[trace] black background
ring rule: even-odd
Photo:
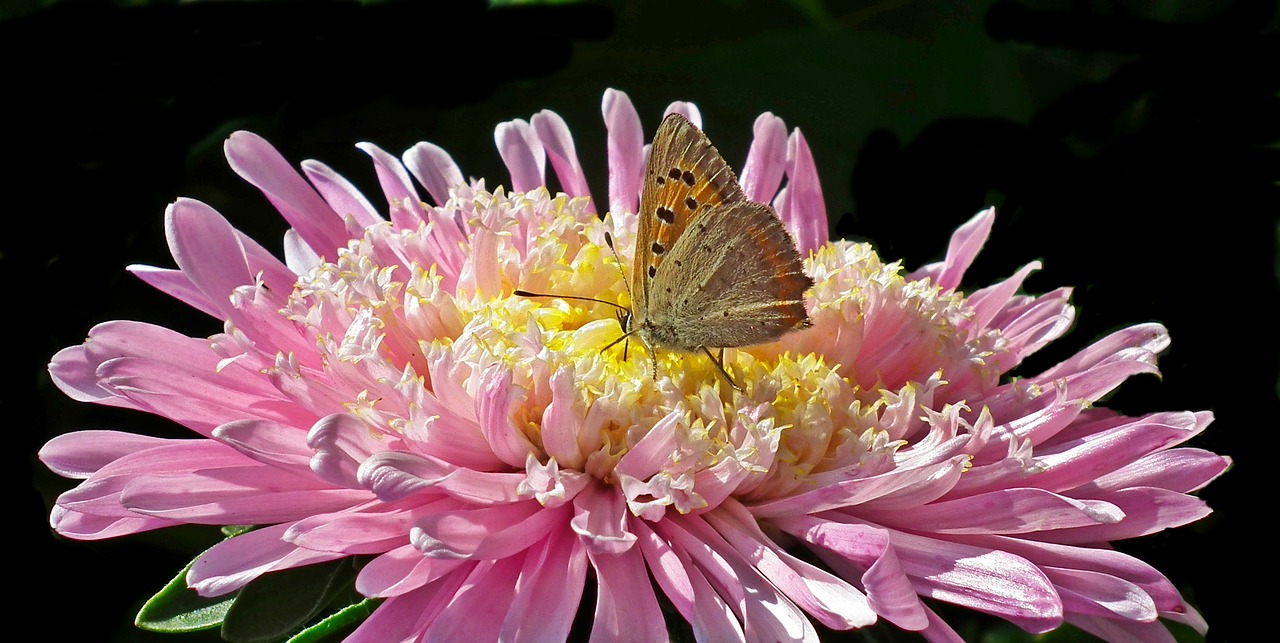
[[[46,524],[51,501],[71,483],[46,472],[34,454],[53,435],[84,428],[120,428],[158,435],[184,435],[163,420],[71,402],[53,388],[43,367],[57,349],[80,342],[94,323],[123,318],[164,324],[198,337],[218,332],[221,326],[150,289],[123,271],[131,263],[171,266],[161,229],[164,206],[181,195],[202,199],[269,248],[277,248],[285,225],[259,194],[225,167],[220,144],[236,128],[260,132],[293,161],[323,159],[372,195],[378,194],[370,164],[352,144],[370,140],[395,155],[422,139],[449,149],[467,175],[506,182],[491,133],[498,122],[552,108],[569,122],[596,197],[607,194],[600,98],[608,86],[627,91],[650,129],[672,99],[699,104],[707,132],[733,165],[741,165],[756,114],[770,110],[803,130],[814,152],[835,234],[874,241],[883,256],[913,267],[939,257],[953,228],[987,205],[998,206],[994,234],[967,279],[982,286],[1037,258],[1046,266],[1025,284],[1034,293],[1075,285],[1076,326],[1024,371],[1046,367],[1115,328],[1156,319],[1168,325],[1174,342],[1161,361],[1163,376],[1130,380],[1106,404],[1133,414],[1172,409],[1211,409],[1218,419],[1193,445],[1232,456],[1236,466],[1200,494],[1217,511],[1205,521],[1119,546],[1162,569],[1207,616],[1211,641],[1247,640],[1268,622],[1251,599],[1274,575],[1274,538],[1266,536],[1276,503],[1277,357],[1276,213],[1280,212],[1280,48],[1275,1],[986,1],[961,9],[956,2],[790,2],[612,2],[489,9],[482,3],[269,2],[120,6],[105,4],[8,5],[0,17],[0,54],[5,64],[3,281],[8,291],[6,373],[14,379],[3,390],[13,505],[7,528],[20,536],[10,558],[10,628],[30,617],[56,640],[193,640],[136,633],[129,625],[139,602],[215,536],[204,530],[181,529],[105,542],[77,543],[54,536]]]

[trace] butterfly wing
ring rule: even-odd
[[[793,239],[769,206],[744,200],[708,206],[695,218],[657,268],[648,303],[647,331],[659,344],[692,352],[701,347],[738,347],[774,341],[789,331],[810,325],[802,296],[814,283],[805,271]]]
[[[705,135],[681,115],[672,113],[666,117],[655,135],[646,165],[639,210],[631,293],[634,300],[634,322],[642,326],[648,314],[652,285],[660,269],[691,222],[696,219],[709,207],[725,203],[746,202],[745,197],[732,171]]]

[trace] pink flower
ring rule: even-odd
[[[199,439],[168,440],[112,431],[85,431],[54,438],[39,455],[52,470],[85,481],[60,497],[50,519],[57,532],[76,539],[110,538],[183,523],[263,526],[223,542],[196,559],[186,582],[206,597],[234,592],[269,572],[364,554],[356,589],[384,600],[348,641],[542,640],[566,638],[591,575],[596,595],[592,636],[603,640],[667,638],[660,596],[705,640],[815,640],[815,625],[848,630],[884,620],[933,640],[960,640],[929,604],[946,602],[997,615],[1033,633],[1068,623],[1115,642],[1170,640],[1161,618],[1207,628],[1160,572],[1108,545],[1204,518],[1210,510],[1192,493],[1225,471],[1229,459],[1181,444],[1210,424],[1208,412],[1164,412],[1129,418],[1092,405],[1131,375],[1156,372],[1155,356],[1169,344],[1165,328],[1152,323],[1119,330],[1042,374],[1009,375],[1027,356],[1066,332],[1074,316],[1066,288],[1035,297],[1018,292],[1034,261],[999,283],[967,293],[956,288],[992,228],[993,210],[981,212],[954,233],[944,261],[911,271],[880,259],[868,244],[830,240],[814,163],[802,134],[768,112],[760,116],[740,180],[750,199],[771,203],[794,235],[815,285],[808,295],[812,327],[771,344],[728,350],[722,359],[744,388],[733,391],[706,358],[659,351],[656,378],[647,359],[605,347],[620,334],[612,308],[584,301],[513,296],[514,289],[621,301],[625,276],[604,241],[609,233],[629,270],[647,131],[625,94],[609,90],[602,100],[609,159],[609,199],[591,197],[565,121],[550,111],[498,125],[495,141],[511,173],[510,190],[471,180],[436,146],[421,142],[398,159],[368,143],[359,146],[373,158],[388,216],[323,163],[305,161],[300,175],[266,140],[238,131],[225,144],[231,167],[265,194],[290,224],[282,262],[204,203],[181,198],[166,211],[166,231],[178,270],[136,266],[131,271],[159,289],[225,322],[225,333],[203,340],[139,322],[115,321],[94,328],[85,344],[58,352],[49,368],[59,387],[76,400],[144,410],[186,425]],[[552,196],[545,187],[548,161],[565,193]],[[671,105],[700,126],[696,106]],[[825,567],[796,557],[805,548]]]

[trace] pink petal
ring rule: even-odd
[[[837,522],[802,515],[770,521],[787,532],[815,546],[820,557],[831,564],[847,578],[859,577],[866,592],[869,603],[876,613],[902,628],[915,631],[925,627],[928,619],[924,607],[904,571],[890,543],[890,531],[869,525]]]
[[[1063,616],[1061,601],[1051,583],[1039,568],[1024,559],[1002,551],[976,547],[893,531],[891,541],[905,572],[912,578],[918,593],[931,598],[998,615],[1033,633],[1044,632],[1059,626]]]
[[[557,369],[549,378],[549,386],[551,401],[543,411],[541,426],[543,447],[549,457],[554,459],[561,467],[580,470],[585,466],[585,459],[578,441],[578,436],[583,429],[582,411],[576,408],[579,399],[576,376],[572,368],[564,366]]]
[[[531,123],[551,162],[563,192],[572,197],[590,197],[588,185],[575,149],[573,138],[565,121],[557,114],[549,110],[544,110],[532,116]],[[594,212],[594,207],[589,207],[587,212]]]
[[[950,240],[945,258],[942,263],[924,267],[919,271],[910,275],[909,279],[921,279],[927,276],[934,277],[934,283],[942,287],[944,291],[951,291],[959,287],[964,274],[971,265],[988,238],[995,218],[995,208],[989,208],[978,213],[954,231]]]
[[[968,456],[959,456],[940,464],[916,469],[895,470],[887,473],[828,484],[818,489],[783,498],[749,506],[750,512],[758,518],[768,518],[810,513],[867,503],[872,500],[900,490],[919,485],[932,485],[957,477],[967,464]]]
[[[656,524],[661,527],[661,533],[690,554],[691,558],[711,575],[711,579],[718,587],[717,591],[728,598],[742,614],[745,635],[748,640],[811,641],[817,642],[817,633],[811,622],[793,602],[782,594],[766,579],[700,516],[682,516],[677,519],[669,519]]]
[[[1161,413],[1144,418],[1132,419],[1126,424],[1085,437],[1060,444],[1043,445],[1036,453],[1038,463],[1044,468],[1027,481],[1028,484],[1057,491],[1067,491],[1083,484],[1092,489],[1097,478],[1131,463],[1148,454],[1162,450],[1187,440],[1197,432],[1194,413]]]
[[[1137,585],[1111,575],[1088,571],[1044,567],[1045,572],[1054,583],[1063,599],[1064,606],[1069,613],[1106,617],[1117,617],[1128,620],[1152,622],[1158,617],[1157,609],[1151,597]]]
[[[371,490],[385,501],[398,500],[419,492],[434,491],[479,505],[515,503],[523,500],[517,488],[525,475],[518,473],[501,473],[479,472],[461,467],[433,457],[404,452],[383,451],[372,455],[361,464],[357,476],[361,486]]]
[[[1008,367],[1011,368],[1027,356],[1037,351],[1051,341],[1060,337],[1068,331],[1075,317],[1075,310],[1069,303],[1071,288],[1060,288],[1041,296],[1027,299],[1028,304],[1024,306],[1014,305],[1006,306],[990,323],[992,327],[1000,328],[1003,336],[1009,343],[1009,349],[1017,355],[1018,361]]]
[[[427,558],[415,545],[407,544],[386,552],[371,561],[361,568],[355,586],[358,592],[370,597],[383,598],[398,596],[415,590],[457,570],[464,569],[460,573],[464,576],[475,562],[464,559]]]
[[[290,228],[284,232],[284,250],[286,265],[297,274],[305,274],[322,263],[322,258],[317,254],[305,243],[294,229]]]
[[[294,474],[257,464],[246,466],[211,468],[185,473],[139,476],[127,485],[121,494],[121,502],[131,510],[158,517],[175,519],[190,523],[226,525],[245,524],[271,524],[301,519],[313,514],[337,511],[370,498],[367,492],[326,488],[317,481],[304,479]]]
[[[332,209],[341,217],[350,217],[361,227],[368,227],[384,221],[380,213],[374,208],[363,194],[347,179],[323,163],[313,160],[305,160],[301,165],[303,172],[306,177]]]
[[[1139,586],[1147,595],[1151,596],[1161,613],[1183,611],[1188,609],[1176,588],[1156,569],[1136,558],[1111,549],[1099,548],[1093,543],[1077,546],[1044,542],[1001,536],[979,536],[975,537],[961,537],[961,541],[978,546],[998,549],[1024,558],[1043,568],[1075,569],[1096,572],[1120,578]]]
[[[625,93],[610,88],[605,91],[602,106],[602,111],[607,131],[607,139],[609,178],[609,210],[617,216],[623,213],[633,213],[637,211],[640,188],[642,181],[644,158],[644,134],[638,113]]]
[[[1050,381],[1074,373],[1085,371],[1097,365],[1120,359],[1140,359],[1154,363],[1156,354],[1166,349],[1170,342],[1167,330],[1160,324],[1150,323],[1129,327],[1113,333],[1096,342],[1076,355],[1046,371],[1036,378],[1039,381]]]
[[[257,135],[249,132],[239,131],[231,135],[224,146],[229,164],[241,177],[259,189],[317,254],[331,259],[336,258],[336,249],[345,247],[349,236],[343,221],[274,147]]]
[[[112,390],[103,386],[96,372],[99,362],[87,354],[87,346],[81,345],[64,348],[54,355],[48,367],[51,379],[57,388],[73,400],[81,402],[88,402],[117,407],[138,409],[143,408],[132,400],[119,396]]]
[[[663,114],[664,118],[668,115],[675,113],[679,114],[699,129],[703,129],[703,125],[700,111],[694,103],[683,101],[675,101],[668,105]]]
[[[964,639],[932,610],[925,608],[928,620],[928,624],[926,628],[920,630],[920,634],[930,643],[965,643]]]
[[[98,540],[115,538],[181,524],[175,521],[133,514],[117,515],[91,513],[70,509],[55,505],[50,515],[50,526],[62,536],[78,540]]]
[[[478,563],[440,612],[430,623],[421,637],[425,641],[497,641],[509,605],[513,599],[522,561],[517,557]]]
[[[221,319],[223,315],[219,307],[180,270],[162,268],[144,265],[134,264],[125,269],[149,285],[211,316]]]
[[[1087,486],[1078,489],[1083,493],[1095,493],[1140,486],[1157,487],[1184,493],[1197,491],[1226,471],[1232,464],[1231,458],[1204,450],[1186,448],[1158,452],[1144,456],[1120,469],[1100,477]]]
[[[80,479],[87,478],[105,466],[129,454],[169,443],[168,440],[130,433],[105,430],[87,430],[60,435],[53,438],[40,449],[38,456],[42,463],[61,476]]]
[[[428,557],[453,559],[460,558],[492,560],[512,556],[535,544],[567,519],[569,512],[567,507],[547,509],[531,502],[509,505],[433,513],[423,518],[410,533],[411,542]]]
[[[645,521],[637,521],[635,528],[646,563],[655,580],[676,609],[692,626],[696,640],[745,641],[745,635],[737,616],[721,596],[716,592],[700,569],[691,560],[687,554],[669,543],[649,529]]]
[[[310,459],[310,468],[320,478],[332,484],[354,489],[362,487],[358,474],[360,465],[370,456],[387,448],[391,440],[385,437],[379,438],[361,419],[348,414],[340,413],[324,417],[316,422],[306,436],[306,445],[314,452]]]
[[[583,538],[589,552],[611,555],[618,555],[630,550],[636,539],[635,534],[629,530],[626,504],[618,490],[612,487],[604,488],[598,485],[589,485],[574,498],[573,505],[575,513],[571,523],[573,530]]]
[[[708,523],[716,529],[724,539],[757,569],[771,584],[824,625],[836,629],[848,629],[864,627],[877,622],[876,613],[870,609],[866,596],[839,578],[793,557],[775,544],[756,524],[753,517],[735,501],[729,501],[715,510],[703,514]]]
[[[676,430],[684,419],[681,411],[677,410],[666,414],[635,444],[620,458],[615,468],[616,473],[640,480],[647,480],[668,465],[672,454],[678,448]]]
[[[778,215],[795,238],[801,257],[807,256],[829,241],[829,224],[820,182],[812,154],[801,132],[797,127],[788,140],[787,155],[787,167],[788,183],[785,197],[778,210]]]
[[[512,192],[527,192],[545,185],[545,170],[546,154],[533,128],[529,123],[520,119],[516,119],[498,125],[495,131],[495,141],[501,157],[509,170],[511,177]]]
[[[509,366],[495,363],[485,368],[481,374],[475,401],[477,419],[486,440],[500,460],[514,468],[523,468],[528,454],[542,455],[539,449],[529,441],[515,417],[525,404],[527,392],[513,383],[514,374]]]
[[[452,510],[466,506],[450,499],[440,501],[406,506],[386,503],[372,503],[343,512],[310,516],[294,523],[283,536],[284,540],[310,550],[349,554],[378,554],[409,545],[409,531],[418,521],[435,512]]]
[[[449,200],[451,188],[466,184],[462,172],[449,154],[437,145],[421,141],[404,153],[403,160],[405,165],[419,182],[428,192],[437,206],[442,206]]]
[[[237,287],[255,283],[257,277],[249,268],[237,233],[223,217],[207,205],[191,199],[179,199],[167,208],[165,221],[166,233],[172,255],[184,273],[221,313],[221,317],[226,318],[231,314],[230,295]]]
[[[1125,515],[1112,504],[1099,501],[1077,500],[1038,489],[1022,488],[1000,490],[959,499],[937,502],[913,508],[908,516],[862,510],[858,514],[872,521],[928,533],[951,534],[998,533],[1013,534],[1055,530],[1070,527],[1119,522]]]
[[[1212,512],[1206,503],[1199,498],[1163,489],[1148,487],[1137,487],[1106,494],[1106,500],[1116,505],[1125,513],[1125,520],[1111,524],[1062,529],[1043,535],[1045,539],[1068,544],[1081,544],[1122,540],[1148,535],[1169,528],[1181,526],[1204,518]]]
[[[972,322],[973,333],[983,332],[987,329],[989,324],[1007,305],[1030,273],[1041,268],[1041,262],[1034,261],[1021,268],[1010,278],[974,292],[969,296],[969,302],[975,313]]]
[[[187,585],[203,596],[218,596],[237,590],[266,572],[293,568],[340,558],[340,554],[306,551],[280,539],[287,525],[276,525],[253,530],[223,541],[203,553],[193,564],[187,575]]]
[[[526,554],[517,585],[518,589],[506,613],[499,639],[505,641],[558,641],[567,639],[581,600],[587,574],[588,560],[585,550],[569,529],[561,529],[551,534]]]
[[[311,472],[309,464],[313,452],[306,442],[306,432],[300,428],[263,420],[242,420],[221,425],[213,431],[212,437],[259,462],[289,471],[297,475],[308,476]]]
[[[390,220],[398,227],[415,230],[421,222],[426,221],[426,215],[421,200],[414,187],[407,171],[397,158],[371,143],[361,143],[356,146],[373,159],[376,173],[390,210]]]
[[[1106,641],[1113,643],[1176,643],[1176,639],[1162,623],[1137,623],[1112,619],[1070,614],[1067,620],[1077,627]]]
[[[641,554],[638,549],[617,553],[608,553],[588,546],[586,551],[596,572],[597,584],[596,608],[589,641],[662,641],[669,637]]]
[[[141,408],[170,419],[208,437],[217,425],[246,418],[260,418],[287,424],[308,424],[315,420],[305,417],[305,411],[285,400],[266,398],[252,391],[237,390],[225,385],[235,378],[220,377],[215,373],[194,373],[186,371],[182,366],[160,363],[145,358],[125,357],[111,360],[99,366],[99,373],[105,386],[116,393],[133,401]]]
[[[173,520],[139,515],[122,504],[121,492],[137,478],[175,472],[182,473],[197,467],[231,465],[245,462],[244,457],[224,445],[208,440],[166,440],[163,444],[127,454],[103,466],[87,480],[59,496],[57,505],[51,515],[51,526],[68,537],[84,539],[107,538],[176,524]]]
[[[787,168],[787,133],[784,121],[770,112],[765,112],[758,116],[753,126],[753,140],[740,176],[740,182],[745,194],[749,200],[761,203],[769,203],[777,192]]]
[[[431,584],[419,587],[407,593],[393,596],[384,602],[349,636],[344,639],[344,643],[412,643],[422,640],[423,632],[454,597],[468,579],[475,563],[467,563],[455,572]]]

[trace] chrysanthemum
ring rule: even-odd
[[[399,159],[367,143],[387,205],[375,205],[327,166],[306,160],[300,173],[258,135],[238,131],[225,144],[230,166],[264,193],[290,224],[282,262],[204,203],[181,198],[166,211],[166,231],[177,269],[133,267],[139,278],[224,322],[225,333],[194,339],[156,325],[118,320],[95,327],[84,344],[60,351],[49,368],[56,383],[74,399],[148,411],[189,427],[197,439],[167,440],[114,431],[85,431],[54,438],[39,455],[56,473],[85,480],[57,500],[51,524],[71,539],[109,538],[183,523],[260,526],[207,550],[191,567],[185,581],[204,596],[229,594],[272,572],[361,555],[358,592],[384,600],[348,641],[551,640],[566,637],[588,586],[595,592],[592,636],[601,640],[660,640],[668,637],[660,597],[688,622],[699,640],[813,640],[816,628],[853,629],[883,620],[939,641],[960,638],[929,606],[942,601],[996,615],[1034,633],[1068,622],[1115,642],[1170,640],[1161,618],[1207,628],[1163,574],[1108,544],[1197,520],[1210,512],[1192,493],[1226,470],[1228,458],[1180,445],[1210,424],[1205,411],[1125,417],[1092,404],[1132,375],[1156,372],[1155,356],[1169,344],[1164,327],[1149,323],[1117,331],[1043,373],[1010,376],[1024,358],[1066,332],[1074,316],[1066,287],[1037,297],[1018,292],[1034,261],[996,285],[962,293],[960,281],[989,233],[995,213],[984,210],[954,233],[944,261],[911,271],[880,258],[868,244],[828,240],[825,207],[805,138],[772,114],[761,115],[740,177],[748,198],[772,204],[793,234],[815,285],[806,296],[813,326],[768,345],[726,350],[722,362],[743,390],[730,388],[707,357],[657,351],[657,373],[637,343],[602,350],[622,333],[612,307],[580,300],[515,296],[517,289],[625,303],[645,147],[642,122],[626,95],[609,90],[602,100],[609,162],[608,202],[590,197],[569,129],[552,111],[498,125],[495,140],[511,175],[508,189],[468,180],[443,149],[421,142]],[[565,193],[545,189],[547,160]],[[694,105],[670,106],[701,125]],[[623,266],[605,244],[611,234]]]

